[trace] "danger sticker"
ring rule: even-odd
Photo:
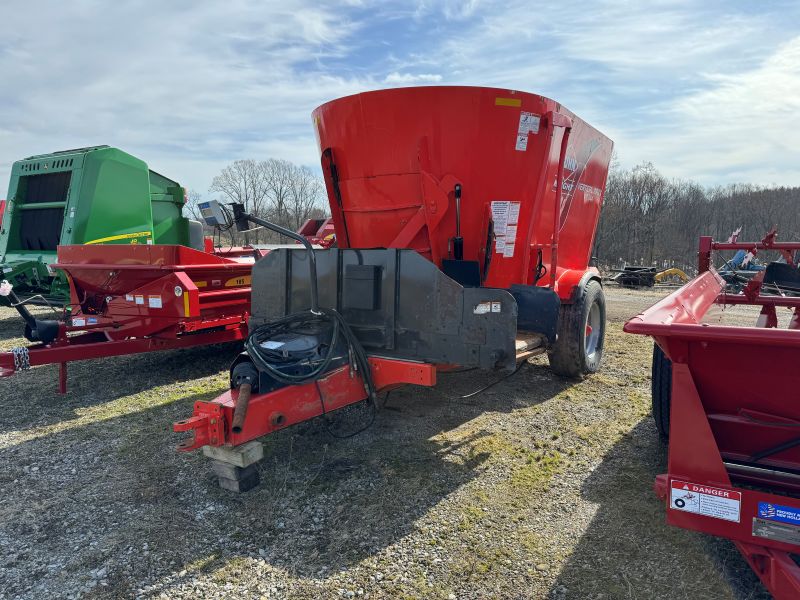
[[[741,493],[736,491],[673,480],[671,486],[670,509],[693,513],[734,522],[740,522],[741,500]]]

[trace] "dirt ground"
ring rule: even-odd
[[[350,439],[334,439],[320,420],[267,438],[259,489],[240,495],[220,490],[202,453],[178,454],[170,423],[190,415],[194,400],[212,398],[225,389],[227,367],[237,348],[227,346],[76,363],[70,369],[71,391],[65,396],[56,395],[57,369],[37,368],[0,381],[3,414],[0,429],[0,598],[509,598],[643,599],[656,598],[758,599],[769,597],[730,543],[664,525],[664,508],[652,491],[653,476],[665,470],[666,452],[651,421],[649,383],[651,340],[622,334],[622,322],[653,303],[659,294],[607,288],[610,318],[603,371],[578,383],[553,376],[540,356],[511,377],[470,400],[456,400],[497,377],[480,371],[442,375],[436,389],[408,388],[392,393],[370,429]],[[20,321],[5,309],[0,314],[0,348],[19,345]],[[356,426],[364,411],[339,415],[336,427]]]

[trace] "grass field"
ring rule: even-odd
[[[652,491],[653,476],[665,470],[666,451],[651,422],[649,388],[650,340],[621,333],[623,321],[654,302],[658,293],[608,289],[610,318],[603,371],[579,383],[552,376],[543,357],[534,359],[513,377],[468,400],[455,399],[491,381],[495,375],[476,371],[442,376],[435,390],[409,387],[392,393],[369,430],[345,441],[331,437],[322,423],[314,421],[267,438],[259,488],[241,496],[219,489],[202,453],[178,454],[170,423],[190,415],[193,401],[213,398],[227,386],[227,367],[237,348],[217,347],[77,363],[70,367],[70,393],[58,396],[56,367],[37,368],[0,381],[4,417],[0,422],[0,549],[0,599],[23,598],[517,598],[768,598],[756,579],[730,543],[664,525],[664,508]],[[19,345],[20,320],[6,308],[0,312],[0,347]],[[365,415],[358,408],[339,416],[340,426],[356,425]]]

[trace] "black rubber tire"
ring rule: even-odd
[[[604,294],[601,284],[595,280],[590,280],[580,290],[574,304],[561,305],[557,334],[557,339],[548,352],[549,363],[552,371],[561,376],[572,378],[581,378],[587,374],[597,372],[601,366],[606,324],[606,307]],[[599,306],[601,331],[595,353],[591,356],[587,356],[585,341],[587,324],[591,308],[595,303]]]
[[[664,440],[668,440],[669,436],[671,396],[672,364],[658,345],[654,344],[653,352],[651,385],[652,407],[652,413],[657,429]]]

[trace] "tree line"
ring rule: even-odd
[[[630,169],[613,166],[610,172],[595,241],[594,254],[601,269],[621,268],[624,264],[663,267],[676,266],[692,273],[696,270],[698,240],[701,235],[710,235],[716,240],[726,241],[735,229],[741,228],[740,241],[758,241],[774,226],[778,226],[778,239],[786,241],[800,241],[800,187],[768,187],[749,184],[733,184],[705,189],[695,182],[665,177],[649,162]]]
[[[325,186],[321,179],[308,167],[300,166],[286,160],[271,158],[259,161],[250,159],[236,161],[225,167],[212,181],[209,192],[223,204],[243,203],[246,211],[254,215],[296,232],[307,219],[318,219],[326,217]],[[245,234],[236,233],[235,229],[224,234],[228,239],[222,239],[221,243],[279,243],[288,241],[272,231],[262,228],[255,228]],[[202,195],[196,191],[190,191],[187,207],[194,218],[199,218],[198,202],[202,201]]]
[[[676,266],[688,272],[695,271],[698,240],[701,235],[710,235],[719,240],[725,240],[741,226],[740,240],[759,240],[776,224],[780,240],[800,240],[800,187],[768,187],[749,184],[736,184],[705,188],[692,181],[666,178],[649,162],[630,169],[622,169],[614,162],[609,175],[593,253],[602,269],[609,270],[627,265],[655,266],[661,268]],[[328,216],[324,182],[312,170],[286,160],[270,158],[265,160],[238,160],[225,167],[212,181],[209,191],[223,203],[240,202],[250,213],[295,231],[308,219]],[[243,235],[230,232],[236,244],[287,242],[269,230],[260,228]],[[195,218],[199,218],[197,206],[203,195],[193,190],[189,196],[188,210]]]

